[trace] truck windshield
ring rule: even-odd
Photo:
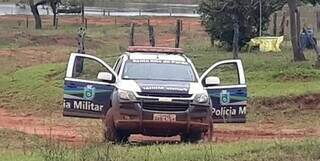
[[[144,60],[138,61],[140,60],[128,60],[125,65],[124,70],[122,76],[123,79],[138,80],[156,80],[177,81],[192,82],[196,81],[195,75],[191,66],[191,65],[185,62],[168,61],[164,61]]]

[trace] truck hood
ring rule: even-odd
[[[189,92],[190,86],[190,82],[185,82],[171,81],[167,81],[149,80],[137,80],[136,82],[140,88],[141,90],[141,92],[152,93],[169,93],[184,94],[188,94]]]
[[[206,93],[206,92],[201,84],[197,82],[189,82],[169,81],[148,80],[122,80],[118,83],[117,87],[121,89],[135,92],[156,93],[168,93],[175,94],[173,93],[180,94],[193,94]]]

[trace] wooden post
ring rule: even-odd
[[[177,20],[176,24],[177,22],[176,27],[176,37],[175,44],[175,48],[179,48],[180,44],[180,40],[181,30],[181,22],[178,18]]]
[[[81,15],[82,23],[83,25],[85,20],[84,19],[84,4],[82,0],[81,9]]]
[[[238,59],[239,47],[238,45],[239,41],[239,25],[238,23],[234,23],[233,28],[234,28],[233,43],[233,57],[234,59]]]
[[[150,25],[148,25],[149,33],[149,37],[150,45],[154,47],[155,45],[155,40],[154,31],[154,27]]]
[[[182,33],[183,30],[183,20],[179,20],[181,21],[180,24],[180,29]]]
[[[151,24],[150,23],[150,19],[147,19],[147,25],[150,26]]]
[[[117,17],[115,15],[114,19],[114,23],[116,26],[117,22]]]
[[[29,19],[27,15],[26,17],[26,28],[30,27],[29,26]]]
[[[104,8],[103,10],[103,16],[107,15],[106,14],[106,10]]]
[[[142,14],[142,12],[140,8],[139,10],[139,16],[143,15]]]
[[[131,23],[130,31],[129,36],[129,46],[134,46],[134,30],[135,24],[133,23]]]
[[[110,16],[110,10],[108,10],[108,16]]]
[[[56,17],[55,28],[56,29],[58,29],[58,17]]]
[[[286,14],[286,12],[283,12],[282,18],[280,26],[280,30],[279,35],[282,36],[284,35],[285,29]]]
[[[276,36],[277,36],[277,15],[278,17],[277,12],[275,12],[273,16],[273,35]]]
[[[87,18],[85,18],[85,29],[87,29]]]
[[[170,18],[172,15],[172,9],[170,9]]]
[[[320,11],[317,11],[316,14],[316,20],[317,26],[316,24],[318,31],[320,28]]]

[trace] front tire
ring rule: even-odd
[[[113,112],[113,111],[111,108],[107,113],[107,114],[104,120],[104,138],[105,142],[122,143],[124,143],[128,142],[128,137],[129,139],[130,134],[126,133],[126,132],[121,130],[117,130],[114,123]]]
[[[204,133],[202,132],[194,132],[190,133],[187,133],[180,135],[181,139],[182,142],[189,143],[198,143],[204,139]]]

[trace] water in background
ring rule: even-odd
[[[193,17],[198,17],[197,11],[198,5],[182,4],[167,4],[151,3],[153,4],[147,3],[105,3],[101,6],[109,6],[107,7],[85,7],[85,14],[91,16],[100,16],[104,15],[115,16],[172,16]],[[0,4],[0,15],[18,15],[16,14],[30,15],[32,14],[28,5],[25,6],[25,8],[16,6],[15,4]],[[46,6],[40,6],[38,7],[40,15],[52,15],[51,9]]]

